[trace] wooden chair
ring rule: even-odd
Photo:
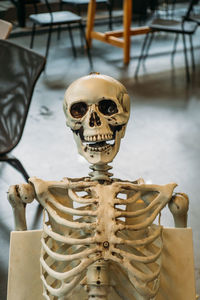
[[[11,23],[4,20],[0,19],[0,39],[7,39],[12,29],[12,27],[13,27]]]
[[[22,164],[18,159],[11,154],[12,150],[17,146],[20,141],[22,136],[30,105],[34,88],[35,85],[45,65],[45,58],[38,54],[28,49],[19,46],[5,40],[0,40],[0,80],[1,84],[0,103],[0,162],[6,162],[15,168],[22,174],[26,181],[28,181],[29,176]]]
[[[96,39],[102,42],[107,43],[113,46],[118,47],[123,49],[124,59],[123,58],[124,64],[128,64],[130,60],[130,45],[131,36],[145,34],[151,31],[148,26],[143,26],[139,27],[131,28],[132,16],[132,0],[123,0],[123,29],[119,30],[104,32],[100,32],[94,31],[94,25],[96,6],[96,0],[90,0],[88,7],[87,23],[86,34],[86,38],[89,46],[91,46],[92,39]]]

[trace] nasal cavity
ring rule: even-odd
[[[101,125],[101,121],[99,117],[96,112],[92,112],[92,114],[91,114],[89,123],[90,127],[99,126]]]

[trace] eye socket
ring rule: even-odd
[[[110,115],[114,114],[118,112],[117,106],[115,102],[111,100],[101,100],[98,105],[99,111],[105,115]]]
[[[71,115],[75,118],[82,118],[86,113],[88,109],[88,107],[86,103],[82,102],[78,102],[78,103],[73,104],[70,109],[70,111]]]

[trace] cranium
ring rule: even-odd
[[[129,118],[129,113],[130,103],[129,96],[125,88],[121,83],[109,76],[96,74],[90,74],[92,75],[85,76],[77,80],[70,85],[66,91],[64,99],[64,111],[67,119],[66,124],[72,129],[79,152],[89,162],[93,164],[102,164],[111,162],[116,155],[119,149],[121,139],[124,135],[126,126]]]

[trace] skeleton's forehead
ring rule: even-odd
[[[82,77],[75,81],[70,85],[66,91],[64,99],[64,104],[70,106],[71,102],[85,101],[93,103],[95,101],[99,99],[115,99],[117,98],[120,102],[120,99],[123,95],[127,93],[126,89],[120,82],[109,76],[105,75],[100,75],[92,74],[94,75],[90,75]]]

